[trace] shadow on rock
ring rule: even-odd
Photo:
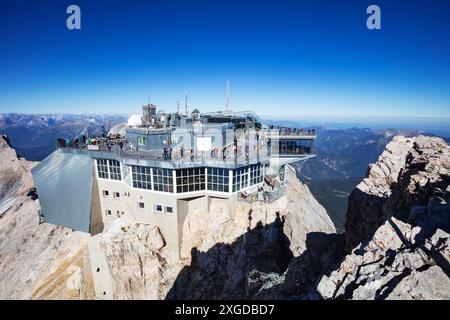
[[[320,232],[312,232],[307,234],[306,245],[306,250],[299,256],[292,259],[286,272],[283,276],[283,281],[271,287],[262,288],[254,297],[260,299],[321,299],[321,297],[316,291],[317,285],[323,275],[329,275],[333,271],[344,256],[344,234],[328,234]]]
[[[192,258],[190,265],[183,268],[165,299],[244,299],[251,298],[249,290],[249,275],[255,272],[280,275],[285,271],[292,259],[292,254],[289,248],[290,242],[283,232],[284,221],[278,216],[273,223],[263,226],[261,223],[238,238],[231,244],[218,243],[206,252],[202,252],[193,247],[191,251]]]
[[[322,274],[330,272],[338,261],[342,259],[343,247],[343,235],[314,232],[307,234],[306,244],[307,248],[299,257],[293,257],[289,247],[290,243],[283,231],[284,222],[278,217],[274,223],[264,226],[260,224],[255,228],[248,231],[231,244],[217,244],[206,252],[200,252],[196,248],[192,248],[192,261],[190,265],[183,268],[165,299],[288,299],[304,295],[316,286]]]

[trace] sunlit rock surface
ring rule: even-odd
[[[450,148],[442,139],[419,136],[414,139],[397,137],[390,144],[377,163],[370,166],[368,176],[355,190],[350,197],[346,235],[346,248],[356,246],[330,275],[325,275],[319,283],[317,290],[324,299],[450,299],[450,186]]]

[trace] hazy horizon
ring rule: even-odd
[[[445,137],[450,137],[450,118],[438,117],[399,117],[393,116],[389,117],[379,116],[343,116],[307,116],[295,118],[291,117],[262,117],[262,120],[269,123],[282,123],[299,127],[319,127],[330,130],[358,128],[362,129],[366,128],[375,130],[379,129],[410,130],[415,130]],[[47,116],[52,117],[64,115],[65,116],[88,117],[92,116],[105,117],[111,116],[116,117],[127,117],[134,113],[53,113],[49,114],[45,113],[0,113],[0,117],[9,115],[36,116]]]

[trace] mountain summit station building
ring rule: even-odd
[[[132,115],[127,123],[114,126],[105,137],[94,138],[83,135],[72,140],[58,139],[56,151],[34,167],[32,171],[41,207],[40,214],[42,221],[93,234],[101,233],[117,220],[127,218],[137,222],[158,225],[174,257],[178,257],[184,219],[193,208],[209,211],[210,198],[215,197],[228,200],[231,211],[239,201],[270,201],[282,194],[285,168],[285,164],[313,157],[313,143],[316,137],[315,131],[267,126],[254,112],[238,112],[226,111],[203,113],[196,110],[188,114],[158,112],[155,104],[143,105],[143,115]]]

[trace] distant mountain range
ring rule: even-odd
[[[42,160],[48,155],[56,149],[56,138],[72,138],[79,135],[86,130],[91,135],[97,135],[106,134],[110,128],[116,124],[126,122],[128,117],[120,115],[82,115],[60,114],[41,115],[27,114],[0,114],[0,133],[8,136],[11,144],[20,155],[28,160],[38,161]]]
[[[314,196],[326,209],[334,223],[338,232],[343,232],[347,207],[347,199],[350,193],[365,175],[368,164],[376,162],[379,156],[393,136],[400,134],[411,136],[423,133],[416,130],[409,130],[356,128],[329,130],[316,126],[318,137],[316,142],[317,156],[307,161],[294,164],[298,176],[302,181],[307,183]],[[19,155],[29,160],[40,161],[56,149],[56,138],[72,138],[86,131],[91,135],[99,136],[107,133],[112,126],[127,121],[127,115],[82,115],[60,114],[41,115],[19,114],[0,114],[0,134],[6,134]],[[293,121],[273,121],[272,124],[284,125],[294,127],[301,127],[300,123]]]

